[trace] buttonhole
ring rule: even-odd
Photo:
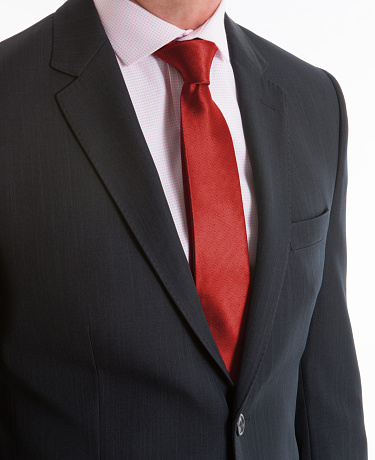
[[[275,111],[278,111],[278,109],[274,106],[266,102],[265,102],[262,98],[261,103],[264,105],[270,108]]]

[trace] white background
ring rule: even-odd
[[[348,272],[347,285],[348,304],[362,380],[365,417],[369,449],[369,459],[375,459],[374,437],[375,433],[375,327],[374,323],[375,249],[375,143],[374,139],[375,125],[375,64],[375,9],[373,0],[267,0],[226,0],[228,15],[238,23],[312,64],[327,70],[336,77],[342,88],[346,99],[349,121],[349,146],[348,155],[349,177],[347,215]],[[7,38],[49,14],[62,4],[64,0],[21,0],[11,2],[3,0],[0,6],[0,40]]]

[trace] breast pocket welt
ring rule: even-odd
[[[317,244],[326,239],[329,222],[329,210],[327,209],[321,214],[313,218],[296,222],[292,222],[291,227],[291,247],[292,251],[297,251]]]

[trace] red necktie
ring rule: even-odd
[[[224,362],[234,383],[237,379],[246,323],[250,276],[248,249],[244,215],[238,171],[232,139],[228,126],[219,108],[212,99],[209,88],[211,63],[218,48],[212,41],[198,40],[172,41],[154,53],[154,54],[180,71],[184,80],[181,96],[181,147],[185,200],[189,232],[190,254],[190,264],[205,316]]]

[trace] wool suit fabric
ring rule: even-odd
[[[341,88],[330,74],[306,63],[224,17],[247,147],[253,170],[259,219],[259,237],[250,308],[238,384],[234,387],[212,337],[154,165],[112,49],[91,0],[69,0],[57,12],[0,45],[0,218],[0,455],[1,459],[38,460],[129,460],[248,460],[365,460],[367,456],[360,379],[345,295],[346,262],[345,231],[347,116]],[[240,437],[236,422],[242,413],[246,424]]]

